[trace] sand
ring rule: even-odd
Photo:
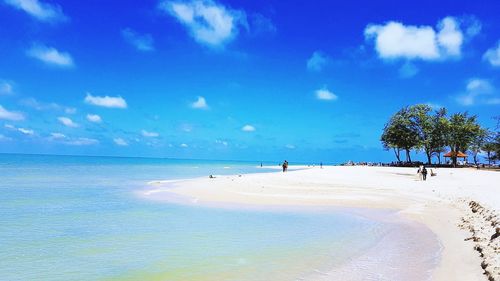
[[[188,199],[192,204],[216,204],[230,206],[312,207],[327,206],[385,209],[394,209],[401,216],[417,223],[423,224],[434,233],[441,246],[436,254],[439,258],[438,266],[430,272],[430,280],[500,280],[500,237],[492,239],[500,226],[498,222],[498,214],[500,206],[500,172],[477,170],[469,168],[450,169],[446,168],[434,169],[438,176],[428,177],[428,181],[420,181],[414,168],[373,167],[355,166],[325,166],[321,169],[317,167],[294,167],[303,169],[296,171],[223,176],[164,182],[160,181],[151,182],[148,188],[143,192],[143,196],[157,200],[172,200],[172,194]],[[370,270],[368,266],[365,273],[358,276],[352,275],[344,280],[364,280]],[[347,264],[345,271],[350,270]],[[334,280],[332,277],[324,280]]]

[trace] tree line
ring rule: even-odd
[[[468,114],[468,112],[461,112],[448,115],[447,111],[444,107],[434,111],[429,105],[423,104],[412,105],[405,107],[396,112],[385,125],[381,137],[381,141],[385,149],[394,151],[397,161],[401,162],[401,152],[405,154],[406,162],[411,163],[411,151],[424,152],[427,158],[427,163],[431,164],[433,156],[437,158],[439,164],[441,164],[441,154],[448,150],[452,153],[452,163],[455,167],[457,163],[457,153],[461,152],[465,153],[470,152],[476,165],[479,161],[478,157],[479,153],[484,152],[489,163],[493,161],[500,160],[500,135],[498,123],[494,130],[490,130],[479,125],[477,121],[477,116]],[[500,124],[500,116],[494,117]]]

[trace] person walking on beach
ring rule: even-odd
[[[427,172],[427,168],[426,170],[425,166],[423,166],[422,171],[421,170],[423,180],[426,181]]]
[[[282,168],[284,173],[286,170],[286,162],[287,164],[286,160],[282,163]]]

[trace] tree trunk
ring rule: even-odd
[[[441,162],[440,153],[438,153],[438,162],[440,166],[441,164]]]
[[[412,163],[410,154],[410,150],[409,149],[405,149],[406,151],[406,157],[407,163]]]
[[[433,164],[431,163],[432,161],[431,162],[432,153],[430,151],[426,150],[425,152],[427,157],[428,162],[428,166],[429,165]]]
[[[491,151],[487,151],[488,163],[490,167],[491,165]]]
[[[400,149],[398,148],[393,148],[393,150],[397,159],[398,162],[401,162],[400,157]]]

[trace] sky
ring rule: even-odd
[[[345,161],[393,161],[393,154],[382,149],[380,136],[384,125],[393,113],[407,105],[425,103],[435,108],[445,106],[450,113],[466,111],[476,115],[484,127],[493,128],[496,124],[492,117],[500,115],[500,3],[496,0],[470,1],[250,1],[217,0],[172,1],[164,0],[128,1],[0,0],[0,153],[67,154],[241,160],[339,163]],[[416,158],[424,158],[421,152]]]

